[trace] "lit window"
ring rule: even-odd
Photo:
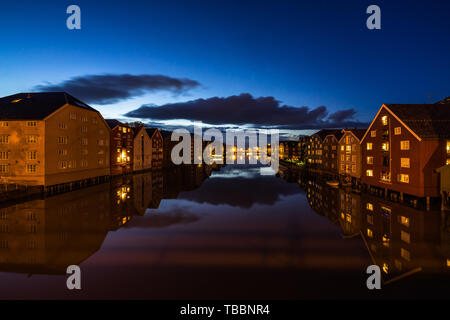
[[[389,151],[389,143],[386,142],[382,144],[382,150],[385,151]]]
[[[5,164],[0,164],[0,173],[5,173],[9,172],[9,165]]]
[[[408,158],[401,158],[401,167],[406,168],[410,168],[410,159]]]
[[[27,154],[27,160],[36,160],[37,156],[37,152],[35,151],[28,151]]]
[[[59,136],[58,139],[58,144],[67,144],[68,138],[65,136]]]
[[[343,145],[341,145],[341,151],[344,151],[345,146]],[[450,150],[448,146],[447,149],[448,150]]]
[[[394,134],[396,135],[400,135],[401,133],[401,127],[396,127],[394,130]]]
[[[347,145],[346,148],[346,152],[351,152],[351,145]]]
[[[366,209],[370,211],[373,211],[373,204],[371,203],[367,203],[366,205]]]
[[[381,120],[383,125],[387,125],[388,123],[388,117],[386,116],[382,116]]]
[[[26,136],[26,143],[37,143],[37,136],[35,135],[30,135]]]
[[[400,216],[400,222],[403,226],[408,227],[410,226],[410,222],[409,218],[404,216]]]
[[[373,238],[373,231],[372,230],[368,228],[367,231],[367,235],[369,238]]]
[[[9,142],[9,135],[0,135],[0,144],[8,144]]]
[[[403,248],[401,248],[401,255],[405,260],[410,261],[411,257],[410,252],[407,250]]]
[[[59,164],[59,169],[67,169],[67,161],[60,161]]]
[[[447,144],[446,148],[447,154],[450,154],[450,139],[448,142],[447,140]]]
[[[3,151],[1,152],[0,153],[0,160],[8,160],[9,158],[9,152],[7,151]]]
[[[367,150],[372,150],[373,146],[373,143],[367,143]]]
[[[399,182],[408,183],[409,183],[409,175],[405,174],[399,174],[398,179]]]
[[[127,132],[127,128],[125,127],[123,127],[122,130],[123,133],[126,133]]]
[[[11,103],[17,103],[21,101],[23,99],[14,99],[16,100],[12,100]]]
[[[371,137],[376,137],[376,130],[371,130]]]
[[[9,124],[7,123],[9,122],[1,121],[0,123],[0,127],[8,127]]]
[[[366,170],[366,176],[371,177],[373,177],[373,170]]]
[[[373,164],[373,161],[374,157],[370,156],[368,156],[367,159],[367,164]]]
[[[27,127],[35,127],[37,126],[37,122],[35,121],[27,121],[26,124]]]
[[[401,240],[404,241],[404,242],[409,244],[410,242],[410,233],[406,232],[402,230],[401,231]]]
[[[403,150],[409,150],[410,148],[410,141],[408,140],[404,140],[406,141],[401,141],[400,145],[400,149]]]
[[[34,164],[27,164],[26,167],[26,172],[28,173],[32,173],[36,172],[36,165]]]
[[[384,262],[382,268],[383,272],[387,274],[389,272],[389,268],[387,264],[385,263]]]

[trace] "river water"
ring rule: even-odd
[[[219,168],[204,166],[185,166],[159,172],[152,172],[114,179],[108,183],[46,198],[6,205],[0,207],[0,299],[7,299],[265,299],[370,298],[448,298],[450,279],[450,214],[416,208],[367,194],[330,187],[316,179],[288,174],[261,174],[261,167],[229,165]],[[366,286],[366,268],[373,264],[380,266],[382,274],[382,290],[369,291]],[[66,268],[70,265],[79,265],[81,270],[81,290],[68,290]]]

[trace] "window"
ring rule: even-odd
[[[0,160],[8,160],[9,158],[9,152],[7,151],[1,151],[0,154]]]
[[[450,155],[450,140],[448,141],[447,142],[446,148],[447,154],[448,155]]]
[[[88,118],[84,116],[81,118],[82,122],[87,122],[88,120]]]
[[[122,130],[123,133],[126,133],[127,132],[127,128],[125,127],[123,127]]]
[[[372,150],[373,146],[373,143],[367,143],[367,150]]]
[[[405,183],[409,183],[409,175],[405,174],[399,174],[398,177],[398,181],[401,182]]]
[[[88,139],[86,138],[82,138],[81,141],[81,145],[88,145]]]
[[[67,144],[68,140],[68,137],[66,136],[59,136],[58,139],[58,144]]]
[[[37,151],[28,151],[27,154],[27,160],[36,160],[37,156]]]
[[[389,143],[385,142],[383,143],[382,144],[382,150],[386,152],[389,151]]]
[[[345,157],[343,153],[341,156],[341,161],[344,161]]]
[[[341,151],[344,151],[345,146],[343,145],[341,145]],[[448,151],[448,148],[447,149]]]
[[[408,227],[410,226],[410,222],[409,218],[404,216],[400,216],[399,219],[401,221],[399,221],[403,226]]]
[[[59,169],[67,169],[67,161],[59,161]]]
[[[88,161],[86,160],[82,160],[81,165],[81,167],[88,167]]]
[[[381,120],[382,124],[383,125],[387,125],[388,123],[388,117],[386,116],[382,116]]]
[[[101,146],[105,145],[104,144],[104,140],[103,139],[99,139],[98,141],[98,145]]]
[[[408,140],[404,140],[406,141],[401,141],[400,144],[400,149],[403,150],[409,150],[410,148],[410,141]]]
[[[401,133],[401,127],[396,127],[394,130],[394,134],[396,135],[400,135]]]
[[[356,161],[356,155],[352,155],[352,162],[355,163]]]
[[[370,156],[368,156],[367,159],[367,164],[373,164],[373,161],[374,157]]]
[[[366,176],[371,177],[373,177],[373,170],[366,170]]]
[[[76,113],[70,113],[69,115],[69,119],[74,120],[76,120],[77,116],[76,118]]]
[[[36,172],[36,165],[34,164],[27,164],[26,167],[26,172],[28,173],[32,173]]]
[[[0,144],[8,144],[9,142],[9,135],[0,135]]]
[[[67,129],[67,124],[64,122],[59,122],[58,127],[60,129]]]
[[[81,132],[84,133],[88,132],[88,127],[86,126],[82,126],[81,128]]]
[[[97,124],[98,123],[97,118],[92,118],[92,122],[93,124]]]
[[[352,146],[348,145],[346,147],[346,152],[349,153],[351,152],[351,147]]]
[[[376,130],[371,130],[371,137],[376,137]]]
[[[356,173],[356,165],[352,165],[352,173]]]
[[[3,121],[0,122],[0,127],[8,127],[9,124],[7,123],[9,122]]]
[[[402,258],[403,258],[408,261],[410,261],[411,257],[410,252],[407,250],[403,248],[401,248],[401,254]]]
[[[26,136],[26,143],[37,143],[37,136],[35,135],[30,135]]]
[[[37,122],[35,121],[27,121],[26,124],[27,127],[35,127],[37,126]]]
[[[58,155],[61,156],[66,156],[67,154],[67,149],[59,149],[58,151]]]
[[[373,238],[373,231],[372,230],[368,228],[367,231],[367,235],[369,238]]]
[[[408,158],[401,158],[401,167],[404,168],[410,168],[410,159]]]
[[[9,172],[9,165],[5,164],[0,164],[0,173],[5,173]]]
[[[401,240],[409,244],[410,242],[410,233],[406,232],[402,230],[401,231]]]
[[[373,216],[370,214],[368,214],[367,217],[367,221],[368,223],[373,225],[374,224],[373,221]]]
[[[367,203],[366,205],[366,209],[370,211],[373,211],[373,204],[371,203]]]

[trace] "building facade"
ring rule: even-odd
[[[450,136],[450,105],[446,104],[423,105],[383,104],[361,141],[362,153],[362,182],[367,185],[390,190],[419,197],[439,197],[439,174],[436,169],[442,167],[448,160],[448,152]]]
[[[163,165],[163,138],[160,132],[157,128],[146,128],[146,131],[148,135],[151,140],[152,155],[151,158],[151,165],[152,169],[161,169]]]
[[[111,119],[107,119],[106,121],[111,131],[110,138],[111,151],[110,154],[110,162],[111,164],[110,169],[111,175],[116,175],[125,174],[133,172],[133,156],[134,134],[132,128],[128,124],[122,123],[117,120]]]
[[[139,127],[134,127],[132,128],[134,136],[133,143],[133,157],[134,155],[133,164],[133,172],[147,170],[151,169],[152,161],[152,141],[148,135],[146,131],[144,125]]]
[[[361,146],[360,142],[366,131],[366,129],[343,129],[343,135],[339,141],[338,150],[338,166],[339,174],[342,178],[347,179],[350,183],[350,179],[354,181],[360,180],[361,176],[361,169],[362,165],[361,163],[362,159],[361,150]]]
[[[310,166],[314,168],[323,169],[323,145],[325,138],[329,135],[334,135],[339,134],[340,130],[330,129],[323,129],[318,132],[312,135],[309,139],[307,154],[307,162]]]
[[[339,141],[342,135],[342,131],[336,131],[331,134],[327,135],[323,141],[323,148],[322,153],[323,151],[322,164],[322,169],[330,173],[334,174],[338,174],[338,147]]]
[[[110,134],[108,126],[99,112],[77,99],[63,92],[53,93],[22,93],[0,98],[0,183],[15,183],[23,185],[38,185],[47,187],[71,183],[81,183],[109,175]]]

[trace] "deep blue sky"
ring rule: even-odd
[[[158,74],[176,78],[186,78],[198,81],[201,85],[182,94],[164,91],[151,93],[108,105],[91,104],[107,116],[118,116],[147,104],[160,105],[202,98],[221,97],[249,93],[254,97],[272,97],[289,106],[314,108],[325,105],[330,113],[351,107],[357,111],[356,120],[369,121],[383,102],[410,103],[422,103],[430,100],[425,96],[432,93],[436,101],[450,95],[450,1],[277,1],[259,0],[221,1],[217,0],[153,1],[16,1],[2,3],[0,14],[0,31],[2,40],[0,46],[0,96],[33,90],[35,86],[48,83],[56,84],[74,77],[108,74]],[[80,5],[82,13],[82,30],[72,32],[66,28],[66,7],[71,4]],[[371,31],[366,28],[366,7],[371,4],[380,5],[382,14],[382,30]]]

